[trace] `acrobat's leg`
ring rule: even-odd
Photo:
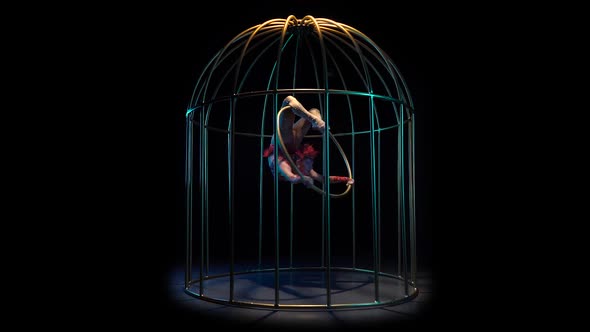
[[[324,132],[325,124],[318,112],[317,114],[312,113],[306,110],[296,98],[292,96],[287,96],[283,102],[282,107],[289,105],[294,113],[312,123],[312,127],[318,130],[323,133]]]
[[[308,187],[313,184],[313,180],[310,176],[305,176],[302,178],[298,175],[292,172],[292,170],[290,166],[286,160],[284,160],[280,162],[279,167],[279,172],[290,182],[294,184],[301,183],[302,183],[307,187]]]
[[[281,113],[281,117],[279,121],[280,128],[283,142],[288,151],[289,154],[293,153],[297,150],[298,146],[295,139],[293,131],[294,126],[295,116],[292,111],[286,111]],[[272,141],[274,144],[274,136]]]
[[[304,137],[312,126],[311,122],[304,118],[302,118],[297,121],[293,127],[293,135],[296,146],[300,146]],[[318,109],[312,108],[309,112],[313,115],[319,117],[321,120],[321,115]]]

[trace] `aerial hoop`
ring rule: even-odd
[[[286,147],[283,142],[282,135],[280,129],[280,117],[283,111],[292,106],[287,105],[280,109],[277,115],[277,121],[276,125],[277,131],[277,136],[281,150],[282,150],[285,157],[288,162],[293,170],[303,179],[304,176],[297,166],[295,164],[287,151]],[[348,173],[348,177],[352,179],[352,172],[350,167],[349,162],[342,148],[336,139],[331,132],[327,128],[330,137],[336,146],[340,153],[345,163]],[[334,194],[330,193],[330,196],[336,198],[345,196],[350,190],[352,186],[351,184],[346,184],[346,190],[339,194]],[[310,188],[323,195],[326,193],[314,184],[311,184]],[[325,170],[322,170],[322,174],[324,174]],[[328,181],[330,179],[325,179]]]

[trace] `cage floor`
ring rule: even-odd
[[[278,310],[262,308],[242,307],[208,302],[185,293],[184,288],[184,267],[178,267],[170,271],[168,278],[168,296],[176,311],[197,322],[206,319],[221,324],[231,324],[258,327],[357,327],[385,326],[391,324],[415,324],[430,319],[433,292],[432,275],[426,272],[419,272],[417,276],[418,296],[407,302],[390,306],[349,308],[334,310],[319,309],[293,310]],[[280,271],[279,276],[279,303],[289,305],[310,304],[326,305],[325,274],[321,271],[304,271]],[[375,289],[373,280],[374,275],[352,271],[336,271],[331,274],[331,304],[370,303],[374,300]],[[236,275],[234,281],[234,299],[238,301],[273,304],[275,299],[274,284],[275,280],[273,272],[258,272]],[[380,276],[379,284],[381,301],[388,301],[403,297],[404,288],[403,282],[398,279]],[[225,276],[205,281],[203,285],[205,296],[227,300],[229,292],[229,277]],[[190,291],[198,293],[199,283],[191,285]],[[191,277],[198,278],[198,272]]]

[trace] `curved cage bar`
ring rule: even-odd
[[[232,305],[279,309],[329,309],[392,305],[408,301],[417,296],[414,155],[414,106],[409,90],[400,72],[388,55],[367,36],[353,27],[328,19],[309,16],[299,19],[292,15],[284,19],[273,19],[252,27],[235,36],[211,60],[200,74],[186,113],[186,200],[187,244],[185,292],[203,300]],[[269,167],[263,151],[271,144],[284,147],[280,136],[279,115],[284,108],[280,105],[287,96],[296,97],[305,107],[318,109],[325,124],[326,134],[311,130],[304,138],[322,151],[315,166],[323,176],[352,174],[354,186],[324,181],[314,189],[280,180],[276,153],[274,159],[274,171]]]

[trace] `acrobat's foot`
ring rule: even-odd
[[[283,102],[282,107],[290,106],[293,113],[303,118],[312,123],[312,128],[313,128],[323,133],[324,132],[325,124],[321,117],[321,114],[318,109],[314,108],[310,109],[308,112],[299,101],[295,97],[291,96],[287,96]]]

